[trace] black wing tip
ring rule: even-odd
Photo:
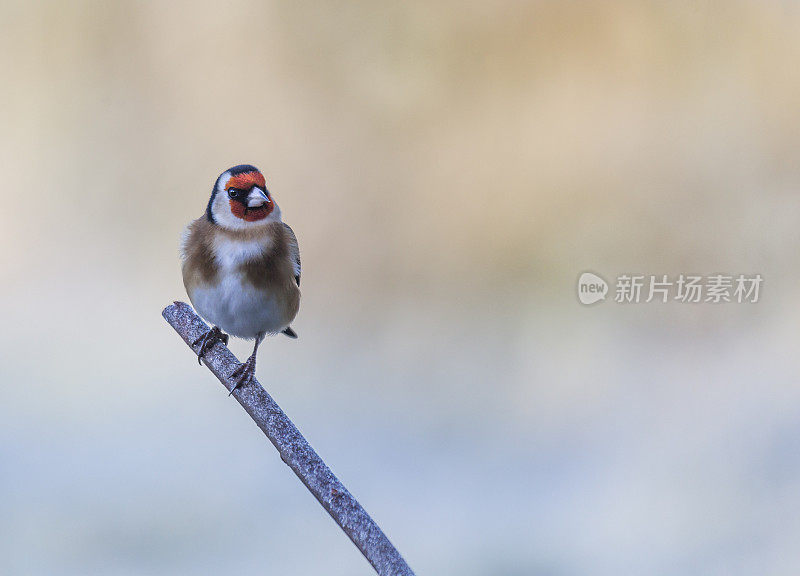
[[[291,327],[288,327],[281,332],[292,339],[297,339],[298,335],[296,333]]]

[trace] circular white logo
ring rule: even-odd
[[[608,292],[608,284],[602,277],[590,272],[583,272],[578,279],[577,288],[578,298],[581,303],[585,305],[590,305],[605,299]]]

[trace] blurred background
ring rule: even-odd
[[[18,575],[316,574],[368,576],[372,569],[281,460],[272,446],[159,315],[165,305],[184,296],[177,247],[182,227],[202,213],[216,175],[239,162],[256,164],[299,238],[303,263],[303,303],[295,327],[301,339],[273,338],[259,350],[259,379],[421,575],[795,575],[800,567],[800,390],[797,380],[800,188],[800,7],[793,2],[230,2],[3,2],[0,6],[0,203],[0,574]],[[764,282],[758,304],[578,304],[575,283],[585,269],[612,281],[620,274],[762,274]],[[236,340],[232,350],[243,359],[251,344]]]

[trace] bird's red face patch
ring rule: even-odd
[[[236,217],[249,222],[259,221],[267,217],[274,209],[274,203],[269,199],[263,205],[256,207],[247,207],[247,196],[242,198],[229,200],[231,212]],[[227,183],[225,188],[227,193],[232,188],[248,193],[255,186],[266,190],[265,178],[260,172],[254,171],[235,175],[231,177]]]
[[[248,222],[252,222],[261,220],[267,217],[274,209],[274,204],[268,201],[262,206],[255,208],[249,208],[245,205],[235,200],[230,200],[230,208],[233,215]]]
[[[248,190],[254,186],[258,186],[262,188],[266,188],[265,177],[259,172],[253,171],[235,175],[231,177],[226,185],[226,190],[230,188],[235,188],[244,190]]]

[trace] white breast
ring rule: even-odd
[[[266,236],[262,239],[248,241],[234,240],[229,239],[223,236],[217,236],[214,241],[214,252],[218,265],[222,271],[232,271],[245,262],[252,260],[260,256],[271,247],[272,240],[270,236]]]
[[[219,236],[214,242],[214,251],[218,266],[220,282],[214,286],[197,287],[190,296],[193,304],[201,315],[227,333],[242,338],[255,338],[259,332],[276,333],[284,329],[292,319],[285,318],[284,309],[274,295],[255,287],[244,279],[239,270],[240,265],[259,256],[270,247],[271,238],[252,241],[233,241]]]

